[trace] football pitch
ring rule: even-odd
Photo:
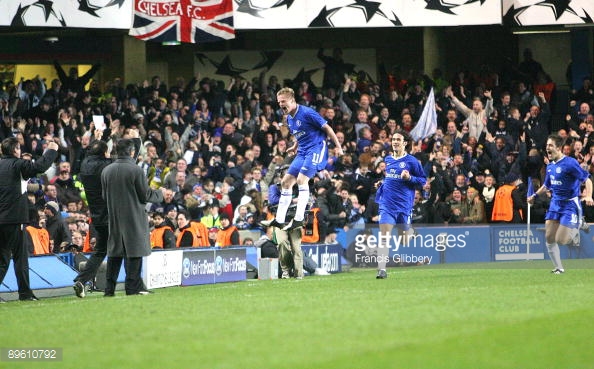
[[[307,277],[303,280],[250,281],[211,285],[161,289],[148,296],[126,296],[120,290],[114,299],[94,293],[81,300],[73,296],[44,299],[37,302],[11,302],[0,305],[0,348],[63,348],[63,359],[59,362],[0,362],[0,368],[257,368],[523,368],[592,368],[594,364],[594,260],[565,260],[566,274],[550,275],[550,262],[544,261],[423,266],[389,269],[389,279],[376,281],[374,269],[356,270],[331,276]]]

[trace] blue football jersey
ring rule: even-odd
[[[400,158],[395,158],[391,155],[386,156],[384,160],[386,164],[386,175],[376,195],[376,199],[381,211],[386,211],[392,213],[403,213],[408,214],[412,212],[414,200],[415,189],[422,186],[426,183],[426,175],[418,159],[408,153]],[[403,180],[401,174],[403,170],[407,170],[411,176],[410,180]]]
[[[303,154],[320,151],[321,147],[325,147],[326,135],[322,128],[326,123],[325,119],[313,109],[302,105],[297,105],[297,109],[294,117],[287,115],[287,122],[291,135],[294,136],[298,143],[297,153]]]
[[[580,193],[580,186],[588,177],[588,172],[581,168],[577,160],[571,157],[564,156],[556,162],[551,162],[547,165],[544,185],[552,191],[552,200],[567,200],[575,197],[579,197]]]

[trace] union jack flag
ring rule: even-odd
[[[188,43],[198,43],[219,41],[236,38],[233,23],[233,0],[135,0],[134,7],[134,22],[129,34],[140,39],[162,42],[171,41],[178,41]]]

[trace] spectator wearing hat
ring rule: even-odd
[[[257,230],[261,231],[263,230],[262,228],[257,221],[256,215],[253,213],[249,213],[246,215],[247,227],[246,229],[251,230]]]
[[[511,172],[505,177],[503,185],[497,189],[494,199],[492,215],[492,221],[495,222],[518,223],[522,223],[523,219],[523,210],[526,206],[524,200],[527,197],[522,195],[518,187],[521,182],[518,174]]]
[[[216,244],[217,236],[219,229],[218,227],[214,227],[210,228],[206,228],[208,229],[208,239],[210,247],[214,247]]]
[[[44,211],[46,215],[46,228],[50,236],[50,242],[52,246],[52,253],[59,253],[64,252],[64,247],[71,243],[71,235],[67,225],[61,214],[60,206],[55,201],[50,201],[45,204]]]
[[[481,171],[477,172],[471,172],[473,171],[469,172],[469,176],[468,181],[469,181],[469,185],[475,188],[479,193],[479,195],[482,191],[482,190],[485,185],[485,173]]]
[[[208,228],[221,227],[220,219],[221,215],[219,212],[219,203],[217,199],[212,199],[212,201],[206,204],[206,215],[200,218],[200,222],[204,224]]]
[[[240,245],[240,237],[239,232],[236,227],[232,225],[229,216],[225,214],[221,214],[220,219],[220,230],[218,231],[215,246],[226,247]]]
[[[205,206],[205,201],[204,199],[206,194],[203,187],[202,183],[199,182],[192,185],[191,188],[192,197],[198,201],[200,202],[200,206]],[[186,188],[191,187],[186,184]]]

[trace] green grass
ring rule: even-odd
[[[72,296],[42,300],[38,302],[11,302],[0,306],[0,347],[64,347],[64,360],[58,363],[38,362],[16,363],[0,362],[0,368],[331,368],[592,368],[594,360],[592,348],[594,313],[594,260],[571,260],[564,262],[568,272],[563,275],[551,275],[549,262],[529,262],[445,265],[389,269],[389,279],[376,281],[374,270],[358,270],[326,277],[307,277],[303,280],[250,281],[216,285],[162,289],[149,296],[118,296],[106,299],[96,294],[80,300]]]

